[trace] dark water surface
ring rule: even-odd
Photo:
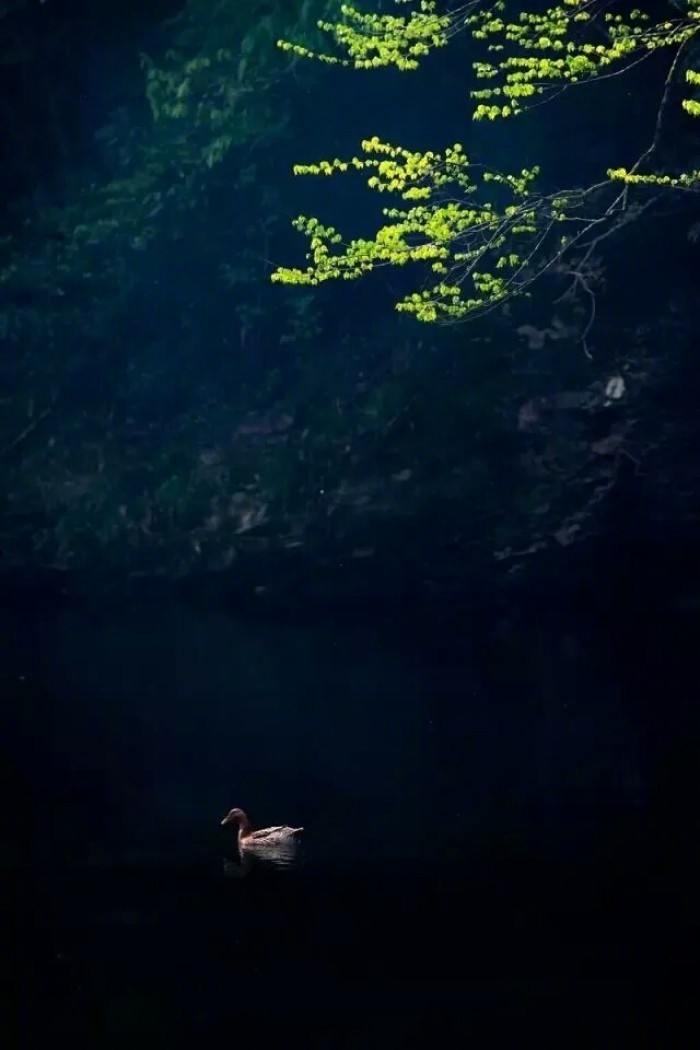
[[[13,979],[4,994],[28,1046],[43,1033],[85,1034],[94,1046],[147,1031],[174,1041],[231,1024],[250,1009],[260,1010],[260,1024],[301,1024],[311,1045],[404,1046],[431,1044],[443,1028],[465,1035],[525,1022],[539,1031],[563,1022],[562,1037],[592,1035],[588,1045],[618,1045],[647,1028],[651,991],[685,956],[686,915],[651,829],[650,770],[644,727],[608,670],[599,638],[551,630],[487,642],[440,626],[429,644],[381,625],[263,623],[179,604],[123,607],[5,610],[2,636],[4,825],[2,859]],[[246,808],[256,826],[286,822],[306,827],[298,864],[282,869],[261,862],[240,868],[232,834],[219,821],[234,804]]]

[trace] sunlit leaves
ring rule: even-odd
[[[437,280],[421,291],[410,293],[396,304],[396,309],[423,321],[456,320],[495,304],[514,292],[523,266],[523,257],[516,247],[518,239],[530,237],[557,219],[551,207],[530,202],[531,187],[539,171],[535,168],[511,174],[475,169],[459,142],[441,153],[410,151],[373,137],[361,142],[362,154],[346,162],[337,161],[295,166],[299,174],[330,175],[349,168],[369,173],[368,186],[380,194],[393,194],[400,203],[382,208],[384,221],[373,238],[357,238],[346,242],[338,230],[312,217],[298,216],[293,226],[307,237],[307,267],[299,268],[279,267],[271,278],[279,283],[314,286],[328,280],[354,280],[384,265],[425,264]]]
[[[534,275],[551,265],[544,245],[557,227],[555,258],[564,252],[598,221],[613,221],[629,207],[628,188],[700,189],[698,171],[648,172],[657,141],[629,168],[610,167],[605,185],[611,190],[610,205],[597,221],[579,211],[588,191],[537,196],[534,191],[535,170],[515,175],[480,169],[477,176],[459,143],[440,154],[432,151],[412,151],[380,141],[377,136],[363,140],[361,156],[296,166],[296,174],[323,176],[367,171],[367,186],[377,194],[395,196],[398,204],[382,208],[383,223],[371,238],[345,240],[337,230],[322,226],[316,219],[299,217],[294,226],[308,238],[307,268],[278,268],[271,278],[280,283],[315,285],[331,279],[355,279],[383,265],[422,263],[438,281],[403,298],[396,307],[424,321],[460,318],[488,308],[510,296],[525,293]],[[620,12],[594,0],[566,0],[529,12],[517,4],[473,2],[440,15],[433,0],[423,0],[406,16],[369,13],[343,4],[338,21],[321,20],[317,27],[333,40],[332,54],[283,41],[278,46],[297,55],[361,69],[392,66],[402,70],[414,70],[431,51],[446,45],[455,33],[465,29],[483,52],[471,65],[478,84],[471,89],[476,121],[495,121],[520,115],[531,104],[580,83],[622,72],[662,48],[675,52],[660,107],[668,102],[668,87],[682,67],[678,60],[700,31],[700,0],[679,0],[674,17],[658,22],[641,9]],[[684,111],[692,117],[700,116],[700,100],[691,96],[680,100]],[[700,73],[691,68],[683,74],[691,90],[700,87]]]
[[[286,40],[280,40],[277,46],[286,51],[305,58],[313,58],[331,65],[349,66],[358,69],[368,69],[392,66],[402,70],[413,70],[432,50],[446,45],[455,18],[448,14],[438,15],[434,0],[421,0],[418,10],[412,10],[407,16],[387,15],[364,12],[349,4],[343,4],[340,9],[340,19],[336,21],[319,20],[317,24],[319,29],[331,37],[340,55],[317,51]]]
[[[692,39],[697,30],[697,22],[688,16],[661,23],[654,22],[648,14],[637,9],[625,14],[609,12],[604,5],[585,0],[565,0],[540,12],[517,11],[513,6],[511,18],[494,19],[487,7],[476,9],[466,20],[473,38],[484,43],[487,51],[494,58],[474,61],[473,68],[476,78],[490,82],[487,86],[473,92],[472,96],[482,101],[474,112],[475,119],[516,115],[528,101],[551,91],[599,77],[612,70],[623,68],[662,48],[678,47]],[[508,106],[485,102],[498,98],[508,99]]]

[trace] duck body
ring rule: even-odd
[[[232,808],[221,822],[222,826],[231,823],[236,823],[238,827],[238,844],[240,850],[272,850],[291,845],[299,834],[305,829],[301,827],[291,827],[284,825],[274,826],[257,830],[252,830],[249,820],[245,812],[239,808]]]

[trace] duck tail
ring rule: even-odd
[[[293,834],[297,834],[300,833],[304,831],[304,827],[298,827],[290,829]]]

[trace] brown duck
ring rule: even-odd
[[[292,843],[297,835],[303,831],[303,827],[290,827],[285,825],[273,826],[258,830],[252,830],[249,820],[245,812],[239,808],[232,808],[221,822],[222,826],[231,823],[236,823],[238,827],[238,844],[240,850],[256,850],[275,849]]]

